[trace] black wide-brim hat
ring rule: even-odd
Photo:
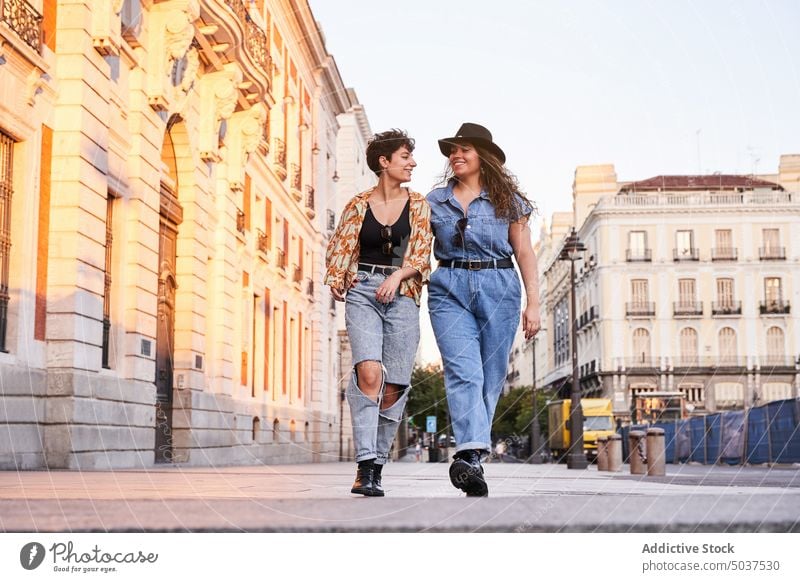
[[[492,141],[492,133],[486,128],[478,124],[466,122],[462,124],[454,137],[449,138],[445,138],[438,140],[441,153],[446,157],[449,157],[451,146],[466,142],[483,148],[495,155],[502,163],[505,163],[506,158],[502,149]]]

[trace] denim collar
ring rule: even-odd
[[[449,202],[454,196],[454,186],[456,182],[455,178],[451,178],[448,182],[444,190],[444,195],[443,202]],[[479,197],[486,200],[490,200],[489,196],[485,189],[482,188]]]

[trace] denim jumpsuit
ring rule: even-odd
[[[429,310],[433,329],[443,361],[446,392],[457,452],[468,449],[491,450],[491,427],[495,409],[505,381],[510,351],[520,318],[521,306],[521,287],[517,270],[513,268],[472,270],[439,266],[432,274],[429,284]],[[468,205],[463,247],[455,245],[456,222],[465,216],[463,208],[454,196],[452,181],[447,187],[435,189],[427,197],[431,210],[432,231],[435,237],[434,253],[436,260],[483,261],[508,258],[514,253],[508,237],[509,220],[497,216],[487,193],[483,192]]]

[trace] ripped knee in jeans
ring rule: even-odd
[[[383,367],[381,361],[371,360],[366,360],[357,363],[354,367],[354,371],[356,378],[356,387],[366,396],[377,401],[380,396],[383,383]]]

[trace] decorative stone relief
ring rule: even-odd
[[[150,106],[157,111],[168,111],[174,87],[172,82],[174,63],[188,56],[195,32],[193,23],[199,18],[200,11],[198,0],[170,0],[153,5],[150,14],[148,46],[149,61],[148,66],[148,98]],[[190,88],[193,79],[189,83]]]
[[[186,54],[185,58],[187,62],[186,69],[183,76],[180,87],[185,93],[188,93],[197,78],[200,63],[198,47],[192,46]]]
[[[227,155],[228,178],[230,189],[239,190],[243,188],[245,176],[245,166],[249,155],[257,149],[263,133],[263,129],[267,116],[266,108],[263,104],[259,103],[246,110],[234,113],[228,121],[228,130],[225,141],[228,150]]]
[[[200,90],[200,128],[199,145],[201,158],[207,161],[220,162],[219,147],[219,135],[221,122],[230,118],[236,107],[239,95],[238,86],[242,80],[242,72],[237,63],[227,63],[223,70],[205,75],[199,80]]]

